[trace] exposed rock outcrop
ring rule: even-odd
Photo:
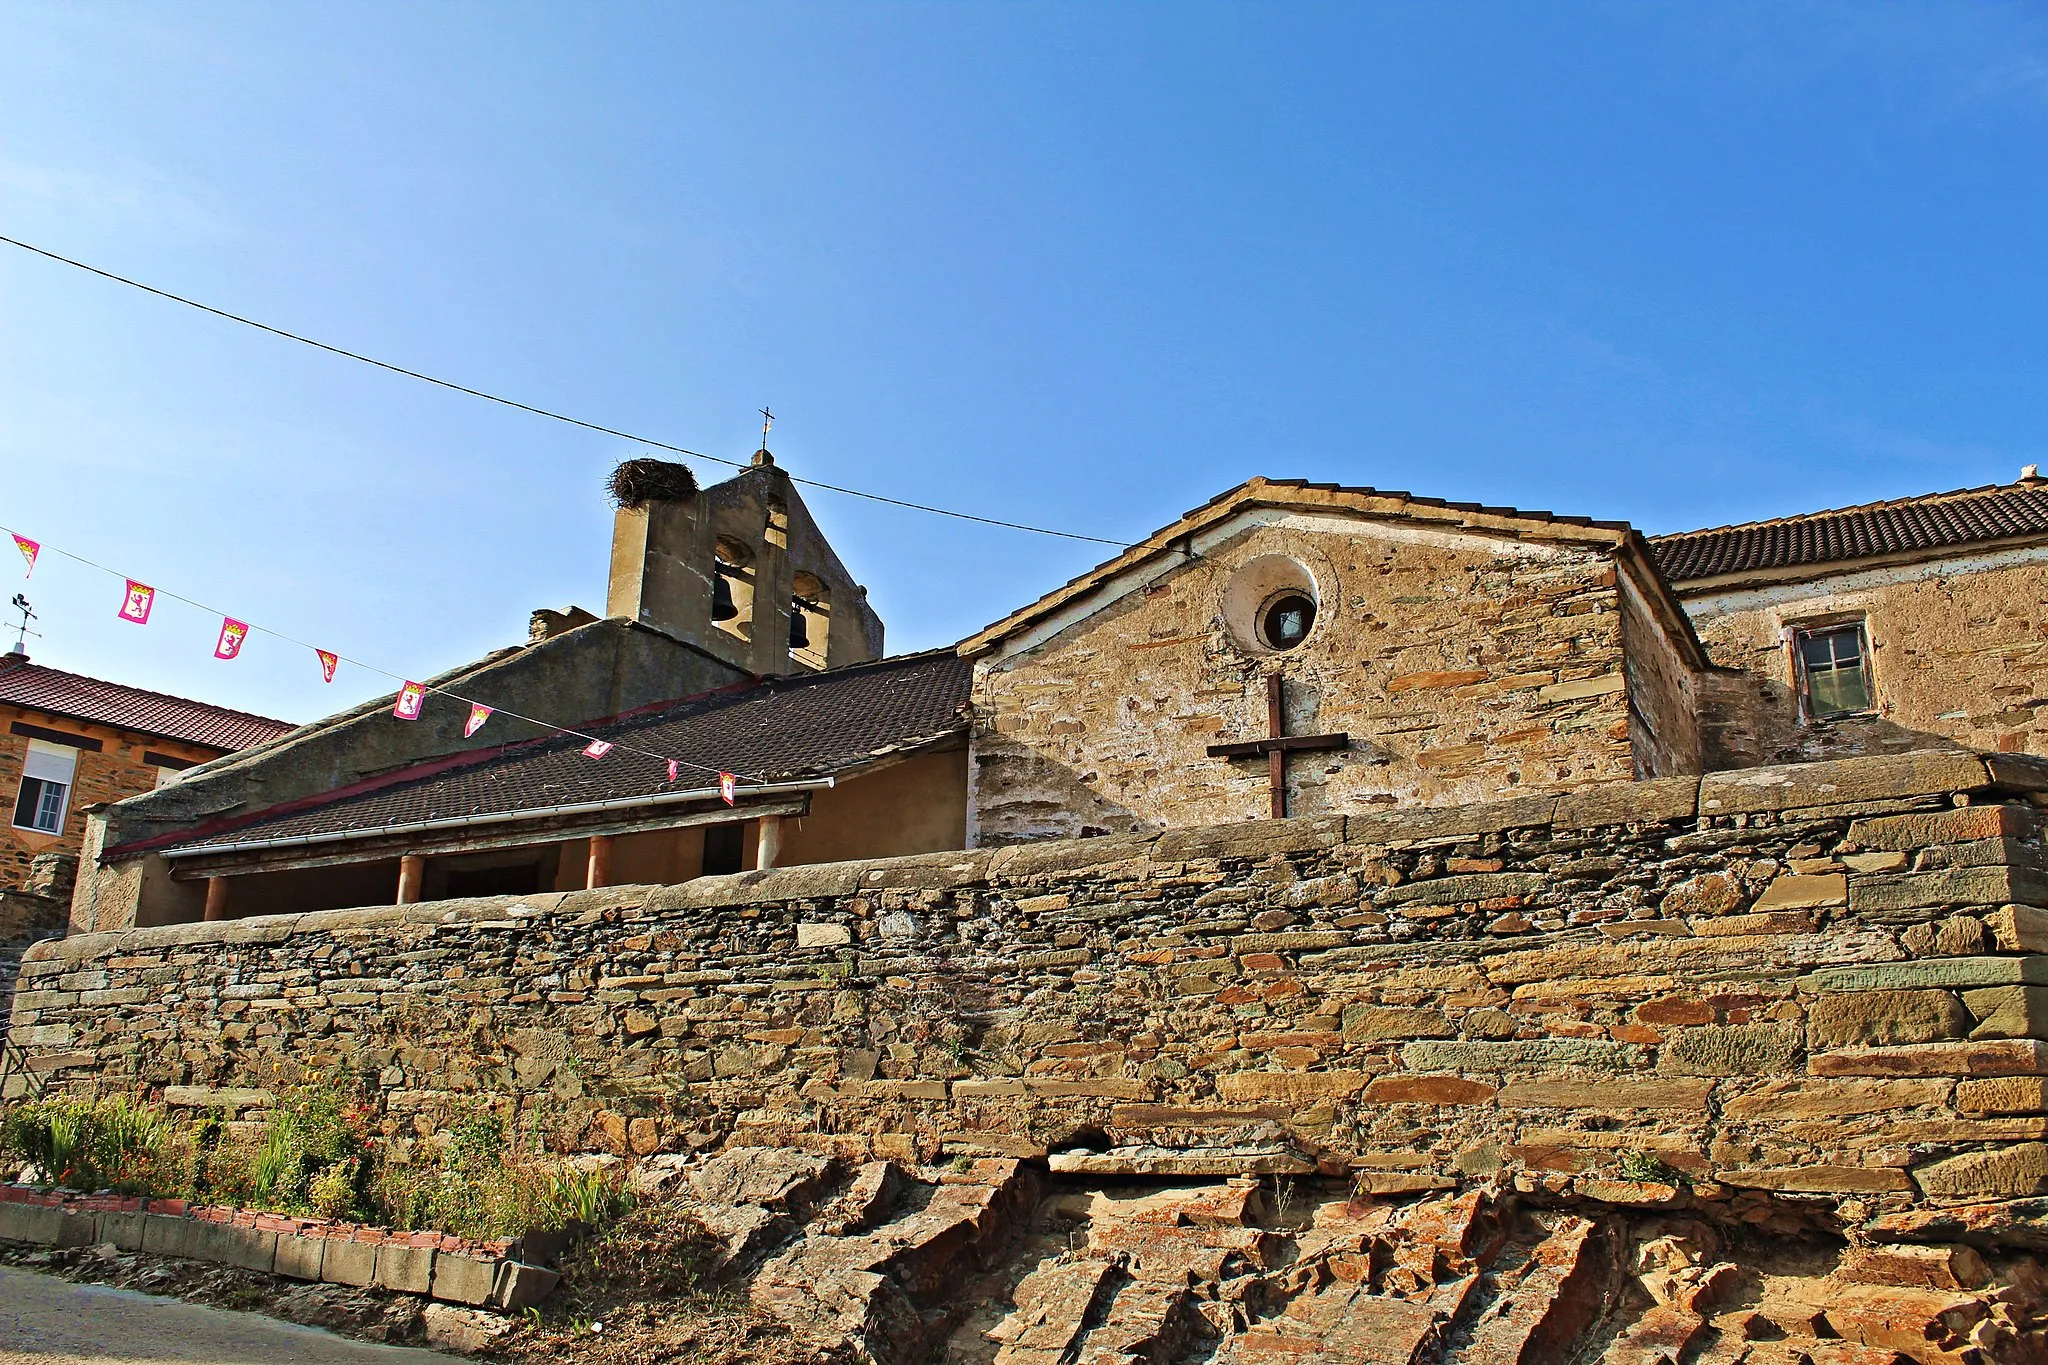
[[[2025,1365],[2048,1360],[2048,1272],[2034,1256],[2039,1210],[2007,1203],[1856,1222],[1826,1200],[1671,1191],[1668,1209],[1554,1197],[1505,1182],[1396,1202],[1348,1193],[1344,1181],[1254,1175],[1201,1181],[1060,1175],[1007,1159],[918,1171],[738,1148],[691,1170],[682,1195],[707,1226],[733,1228],[724,1275],[770,1312],[885,1365],[1428,1365],[1432,1363],[1638,1365]],[[820,1198],[807,1210],[789,1192],[806,1181]],[[752,1231],[772,1218],[780,1241],[765,1247]]]

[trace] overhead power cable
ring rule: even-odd
[[[333,345],[165,290],[2,234],[0,241],[46,258],[205,313],[382,370],[547,419],[665,451],[736,468],[749,468],[746,462],[719,457],[507,398]],[[794,483],[905,509],[981,524],[1125,549],[1132,543],[956,511],[791,475]]]
[[[399,683],[416,686],[427,692],[470,706],[487,706],[493,717],[503,717],[525,722],[552,733],[586,741],[608,744],[610,748],[676,764],[680,767],[723,776],[727,774],[756,783],[768,783],[767,777],[707,765],[640,748],[618,740],[604,741],[598,736],[469,698],[444,687],[419,681],[333,650],[328,650],[268,626],[242,621],[252,633],[261,633],[315,652],[333,655],[338,660]],[[72,561],[131,583],[136,581],[120,571],[48,542],[38,542],[39,549],[57,554]],[[154,594],[189,605],[205,613],[239,621],[232,614],[183,595],[151,584]],[[15,534],[12,527],[0,525],[0,534]]]

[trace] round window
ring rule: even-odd
[[[1298,592],[1287,592],[1277,597],[1266,606],[1260,618],[1260,634],[1262,641],[1268,648],[1285,651],[1298,646],[1308,635],[1316,616],[1316,604],[1309,596]]]
[[[1247,560],[1232,571],[1219,599],[1221,621],[1233,646],[1248,655],[1257,656],[1289,651],[1301,646],[1314,627],[1319,602],[1325,594],[1306,566],[1289,555],[1263,554]]]

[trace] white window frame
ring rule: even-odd
[[[23,768],[11,816],[12,828],[49,837],[61,835],[68,813],[71,794],[75,786],[78,751],[72,748],[30,739],[23,761]],[[20,820],[22,799],[29,781],[39,783],[37,809],[29,814],[30,823],[24,825]],[[58,792],[54,828],[40,823],[41,812],[49,803],[49,790],[54,787]]]

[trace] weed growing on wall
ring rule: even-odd
[[[334,1085],[318,1082],[283,1089],[259,1132],[239,1132],[216,1116],[175,1118],[159,1107],[120,1097],[93,1099],[58,1098],[0,1110],[0,1148],[31,1181],[77,1190],[179,1198],[409,1229],[433,1229],[474,1237],[511,1236],[534,1230],[591,1229],[611,1224],[632,1205],[619,1175],[580,1170],[553,1156],[514,1150],[501,1118],[484,1108],[459,1122],[435,1150],[416,1149],[402,1161],[394,1145],[371,1140],[368,1111]]]
[[[35,1180],[82,1190],[112,1189],[125,1194],[183,1191],[190,1183],[194,1145],[189,1134],[160,1110],[118,1096],[93,1100],[57,1099],[13,1105],[0,1114],[0,1150],[20,1161]]]

